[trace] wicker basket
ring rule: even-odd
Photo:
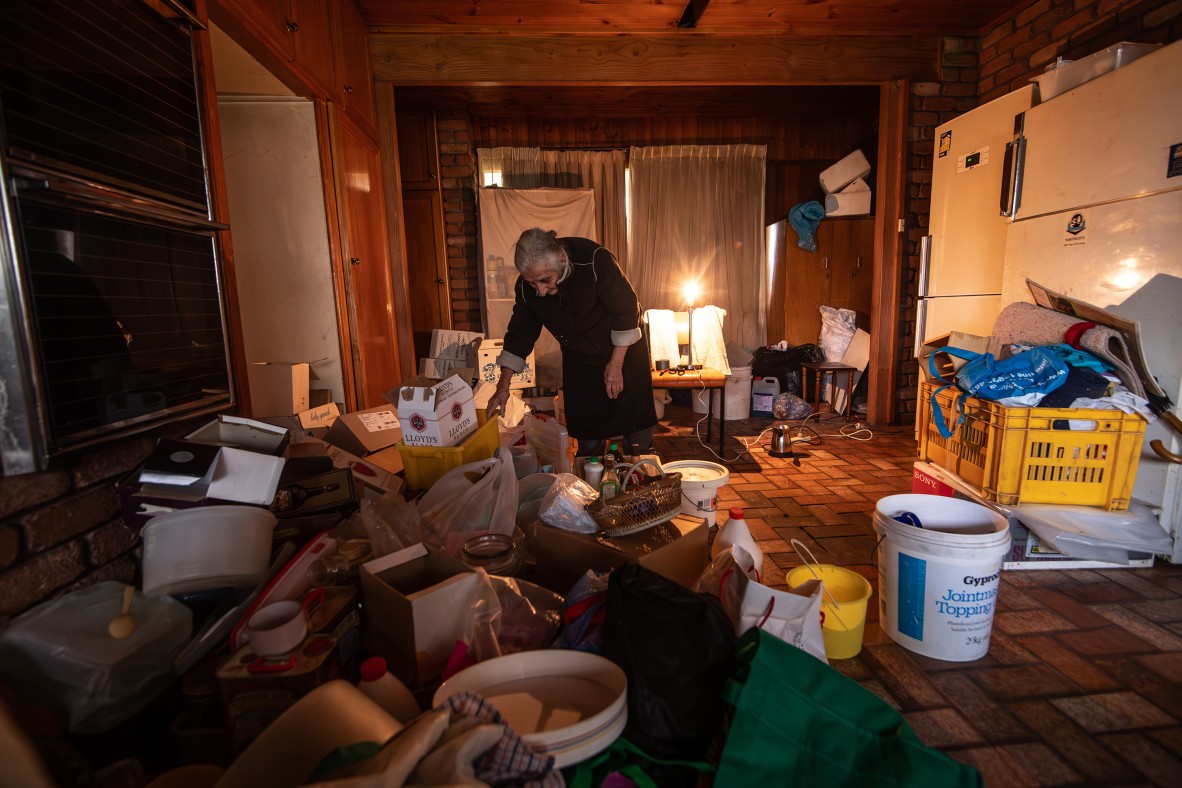
[[[667,521],[679,512],[681,500],[681,473],[667,473],[656,463],[651,460],[644,460],[633,466],[623,466],[623,479],[621,492],[607,501],[598,500],[587,506],[586,510],[608,536],[619,536],[638,532]],[[662,475],[658,480],[633,489],[628,489],[628,482],[638,468],[645,464],[654,465]]]

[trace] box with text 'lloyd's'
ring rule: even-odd
[[[398,390],[396,407],[402,433],[402,440],[408,446],[455,446],[477,429],[478,423],[471,387],[457,375],[453,375],[439,382],[416,380]]]

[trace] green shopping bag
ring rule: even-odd
[[[978,772],[921,743],[898,712],[867,689],[817,659],[755,627],[742,636],[736,646],[735,670],[724,692],[731,718],[714,785],[723,788],[734,786],[855,786],[862,788],[895,786],[980,788],[984,784]]]

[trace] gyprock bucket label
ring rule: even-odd
[[[898,579],[896,608],[898,632],[918,641],[933,642],[943,647],[973,651],[988,648],[999,587],[999,566],[993,570],[967,570],[962,566],[952,566],[919,558],[900,551],[897,560]]]

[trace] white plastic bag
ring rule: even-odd
[[[560,473],[548,490],[539,508],[539,519],[548,525],[579,533],[595,533],[600,529],[593,518],[585,511],[585,507],[597,499],[599,494],[590,484],[571,473]]]
[[[821,620],[822,587],[819,581],[811,580],[801,586],[799,590],[811,592],[809,596],[772,589],[754,581],[748,581],[741,600],[739,625],[736,629],[736,635],[741,635],[752,627],[757,627],[798,648],[828,664],[823,639]]]
[[[463,543],[470,537],[485,533],[513,534],[517,507],[518,487],[511,454],[508,447],[501,446],[492,458],[462,465],[447,472],[425,493],[418,503],[424,542],[437,546],[453,557],[460,557]]]

